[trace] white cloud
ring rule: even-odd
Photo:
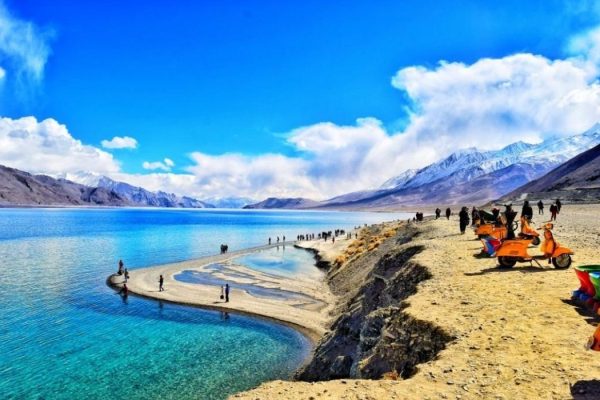
[[[20,119],[0,118],[0,164],[34,173],[59,174],[70,172],[76,172],[86,169],[102,174],[109,174],[119,171],[119,165],[112,155],[95,147],[87,145],[76,139],[70,134],[65,126],[52,119],[40,121],[33,117],[25,117]]]
[[[253,198],[302,196],[316,198],[324,198],[356,190],[374,187],[409,168],[422,167],[461,148],[474,146],[484,149],[499,148],[519,140],[536,142],[550,136],[575,134],[585,130],[600,120],[600,27],[572,38],[568,44],[569,57],[553,60],[541,55],[521,53],[499,58],[483,58],[471,64],[443,61],[434,67],[412,66],[400,69],[392,78],[391,85],[405,93],[409,103],[409,119],[403,131],[389,131],[376,118],[361,118],[351,125],[337,125],[328,121],[295,129],[286,134],[286,142],[301,155],[292,157],[279,154],[265,154],[254,156],[239,154],[210,155],[199,152],[190,153],[192,163],[182,175],[169,172],[175,165],[171,159],[143,163],[144,169],[164,171],[145,174],[128,174],[122,171],[110,154],[75,140],[64,127],[53,120],[38,122],[33,118],[17,120],[4,119],[0,121],[0,162],[23,169],[56,173],[86,168],[152,190],[163,190],[202,198],[211,197],[244,196]],[[127,138],[116,137],[101,144],[106,147],[119,146]]]
[[[138,143],[136,139],[128,136],[120,137],[116,136],[109,140],[102,140],[101,143],[102,147],[109,149],[134,149],[137,147]]]
[[[163,161],[159,161],[153,162],[144,161],[142,165],[143,168],[149,170],[155,170],[159,169],[165,171],[169,171],[175,165],[173,161],[169,158],[165,158]]]
[[[42,30],[34,24],[30,22],[21,20],[11,15],[4,3],[0,0],[0,60],[4,63],[0,67],[16,78],[17,83],[21,85],[38,82],[42,79],[46,62],[50,53],[48,42],[52,32]]]
[[[5,78],[6,72],[1,66],[0,68],[0,80],[3,80]]]

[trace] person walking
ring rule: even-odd
[[[537,204],[538,210],[538,214],[543,215],[544,213],[544,204],[542,200],[539,200]]]
[[[124,271],[124,277],[125,279],[124,281],[126,284],[129,278],[129,273],[127,268],[125,268]]]
[[[449,219],[451,215],[451,209],[449,208],[447,208],[445,212],[447,220],[449,220]]]
[[[554,221],[556,221],[556,217],[558,212],[558,209],[556,204],[552,204],[550,207],[551,219],[549,220]]]
[[[164,291],[164,278],[162,274],[161,274],[159,278],[159,291]]]
[[[469,212],[467,207],[462,207],[461,211],[459,213],[459,220],[460,230],[461,234],[464,234],[467,227],[470,221],[469,216]]]
[[[562,203],[561,203],[560,199],[557,199],[555,203],[557,208],[557,214],[560,213],[562,207]]]
[[[440,218],[441,214],[441,209],[437,208],[436,207],[435,214],[435,218],[436,220]]]
[[[229,302],[229,299],[230,287],[228,283],[226,283],[225,288],[225,302]]]

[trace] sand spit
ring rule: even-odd
[[[324,281],[300,276],[289,277],[267,273],[255,270],[236,263],[236,258],[248,254],[278,247],[276,244],[242,250],[178,263],[155,266],[141,269],[131,270],[127,286],[131,293],[151,298],[207,308],[241,313],[271,319],[288,324],[300,330],[315,342],[325,333],[330,322],[332,306],[335,302],[335,298]],[[220,299],[221,290],[219,286],[202,283],[202,279],[224,279],[245,289],[231,288],[230,303]],[[121,290],[125,278],[115,274],[108,278],[109,285]],[[174,278],[181,273],[200,277],[200,283],[188,283]],[[161,274],[164,278],[164,291],[158,291],[158,281]],[[288,248],[293,246],[293,242],[286,242]],[[278,296],[267,296],[268,291]]]
[[[473,256],[482,247],[470,231],[463,235],[458,234],[458,220],[449,220],[426,221],[418,226],[418,235],[412,239],[411,245],[423,248],[412,257],[412,261],[426,267],[431,274],[430,278],[419,283],[417,293],[407,298],[405,313],[442,329],[454,338],[434,359],[419,365],[416,374],[406,380],[387,380],[341,379],[315,383],[277,381],[265,383],[253,390],[231,397],[244,399],[542,399],[600,399],[600,354],[585,350],[584,346],[599,319],[591,311],[579,308],[570,302],[570,292],[579,286],[573,270],[557,270],[544,264],[544,268],[522,264],[508,270],[498,270],[494,259],[477,258]],[[599,262],[600,235],[600,205],[565,205],[555,225],[555,238],[575,251],[574,266]],[[544,220],[536,215],[536,227]],[[380,249],[360,257],[369,257]]]

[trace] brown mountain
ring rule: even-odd
[[[501,201],[521,200],[530,199],[534,200],[539,199],[549,199],[560,198],[568,201],[581,202],[596,201],[600,200],[600,144],[586,151],[564,163],[543,176],[522,186],[502,197]]]
[[[37,206],[41,205],[58,206],[126,206],[132,204],[111,190],[86,186],[63,179],[57,179],[44,175],[33,175],[29,173],[0,165],[0,206]]]

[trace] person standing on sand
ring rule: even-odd
[[[446,215],[447,220],[449,220],[451,213],[451,209],[449,208],[447,208],[445,213]]]
[[[162,274],[161,274],[159,278],[159,291],[164,291],[164,286],[163,288],[164,282],[164,278]]]
[[[124,282],[126,283],[128,281],[129,277],[129,273],[127,268],[125,268],[124,271],[124,279],[125,277]]]
[[[543,209],[544,211],[544,205],[542,201],[543,200],[539,200],[537,204],[538,210],[538,214],[544,215],[542,214],[544,214]]]
[[[226,283],[225,288],[225,302],[229,302],[229,299],[230,287],[228,283]]]
[[[556,221],[556,217],[558,212],[558,209],[556,204],[552,204],[550,207],[551,219],[549,220],[554,221]]]
[[[464,234],[467,227],[470,221],[469,216],[468,208],[466,207],[462,207],[461,211],[459,213],[459,220],[460,230],[461,234]]]
[[[555,203],[557,208],[557,214],[560,213],[562,207],[562,203],[561,203],[560,199],[557,199]]]
[[[435,214],[435,218],[436,220],[440,218],[441,214],[441,209],[437,208],[436,207]]]
[[[533,210],[529,203],[530,202],[526,200],[523,205],[521,213],[521,216],[525,217],[530,221],[532,220],[533,216]]]
[[[121,275],[123,274],[123,270],[124,264],[122,260],[123,259],[120,259],[118,265],[118,274]]]

